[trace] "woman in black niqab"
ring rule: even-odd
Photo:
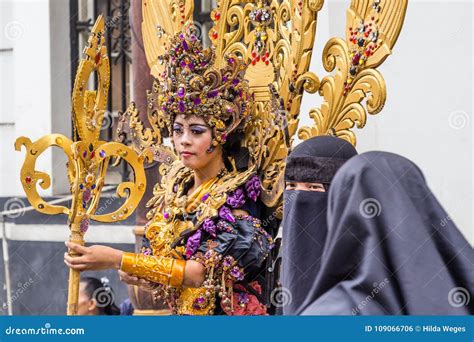
[[[368,152],[353,158],[340,169],[331,185],[328,208],[328,234],[322,256],[318,275],[298,313],[308,315],[461,315],[474,314],[474,251],[430,190],[420,169],[406,158],[386,152]]]
[[[294,315],[305,299],[314,281],[319,268],[320,259],[327,232],[326,215],[328,193],[326,193],[336,172],[347,160],[358,153],[350,143],[338,138],[329,136],[318,136],[305,141],[296,146],[287,159],[285,174],[284,208],[281,257],[282,257],[281,281],[284,289],[288,292],[282,301],[284,315]]]

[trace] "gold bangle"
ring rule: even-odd
[[[131,275],[154,282],[169,286],[178,287],[182,285],[184,278],[184,272],[186,261],[178,259],[152,256],[146,256],[142,254],[128,253],[122,253],[121,270]]]
[[[173,259],[173,264],[171,272],[171,276],[169,281],[169,285],[173,287],[181,287],[183,283],[184,279],[184,276],[186,261],[181,259]]]

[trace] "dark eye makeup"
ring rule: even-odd
[[[200,127],[194,126],[196,127],[192,127],[191,130],[193,134],[197,134],[198,135],[202,134],[206,132],[206,128],[202,127]]]

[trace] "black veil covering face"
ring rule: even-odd
[[[322,256],[320,271],[299,313],[310,315],[458,315],[474,314],[474,252],[470,244],[466,241],[428,187],[423,175],[417,166],[405,158],[394,154],[382,152],[369,152],[356,157],[343,166],[334,179],[329,193],[328,216],[328,234]]]
[[[283,235],[282,244],[282,285],[289,293],[283,307],[283,314],[288,315],[296,314],[296,310],[300,307],[313,283],[319,268],[321,254],[327,232],[326,218],[327,198],[327,193],[321,192],[294,190],[285,190],[284,195]],[[350,143],[338,138],[327,136],[322,136],[310,139],[299,144],[291,153],[287,159],[285,178],[285,182],[323,183],[327,187],[331,182],[337,170],[350,158],[358,153]]]

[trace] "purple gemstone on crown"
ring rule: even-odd
[[[205,193],[207,194],[203,195],[202,200],[203,202],[207,200],[208,199],[210,194],[209,193]]]
[[[189,49],[188,45],[186,41],[183,41],[182,44],[183,49],[186,51],[190,50]]]
[[[222,79],[223,82],[227,82],[228,78],[227,76],[223,76]]]
[[[183,101],[179,101],[178,106],[179,111],[181,112],[185,112],[185,105]]]
[[[177,93],[180,98],[183,98],[185,95],[185,91],[184,87],[180,87],[179,86],[178,91]]]
[[[227,61],[231,64],[233,64],[235,62],[234,58],[231,58]]]
[[[218,95],[218,91],[216,90],[212,90],[214,91],[210,91],[207,96],[209,98],[214,98]]]
[[[234,84],[232,85],[236,85],[240,83],[241,82],[237,79],[233,79],[232,83]]]
[[[201,104],[201,99],[198,97],[193,100],[194,104],[194,105],[198,105]]]
[[[164,218],[168,220],[170,216],[168,212],[165,212],[164,214]]]
[[[100,157],[103,158],[106,156],[106,152],[103,150],[102,149],[99,153]]]
[[[192,62],[191,61],[188,65],[188,67],[191,69],[189,70],[194,70],[194,63]]]
[[[187,65],[185,61],[183,59],[183,62],[182,60],[180,64],[182,68],[186,67],[186,65]]]

